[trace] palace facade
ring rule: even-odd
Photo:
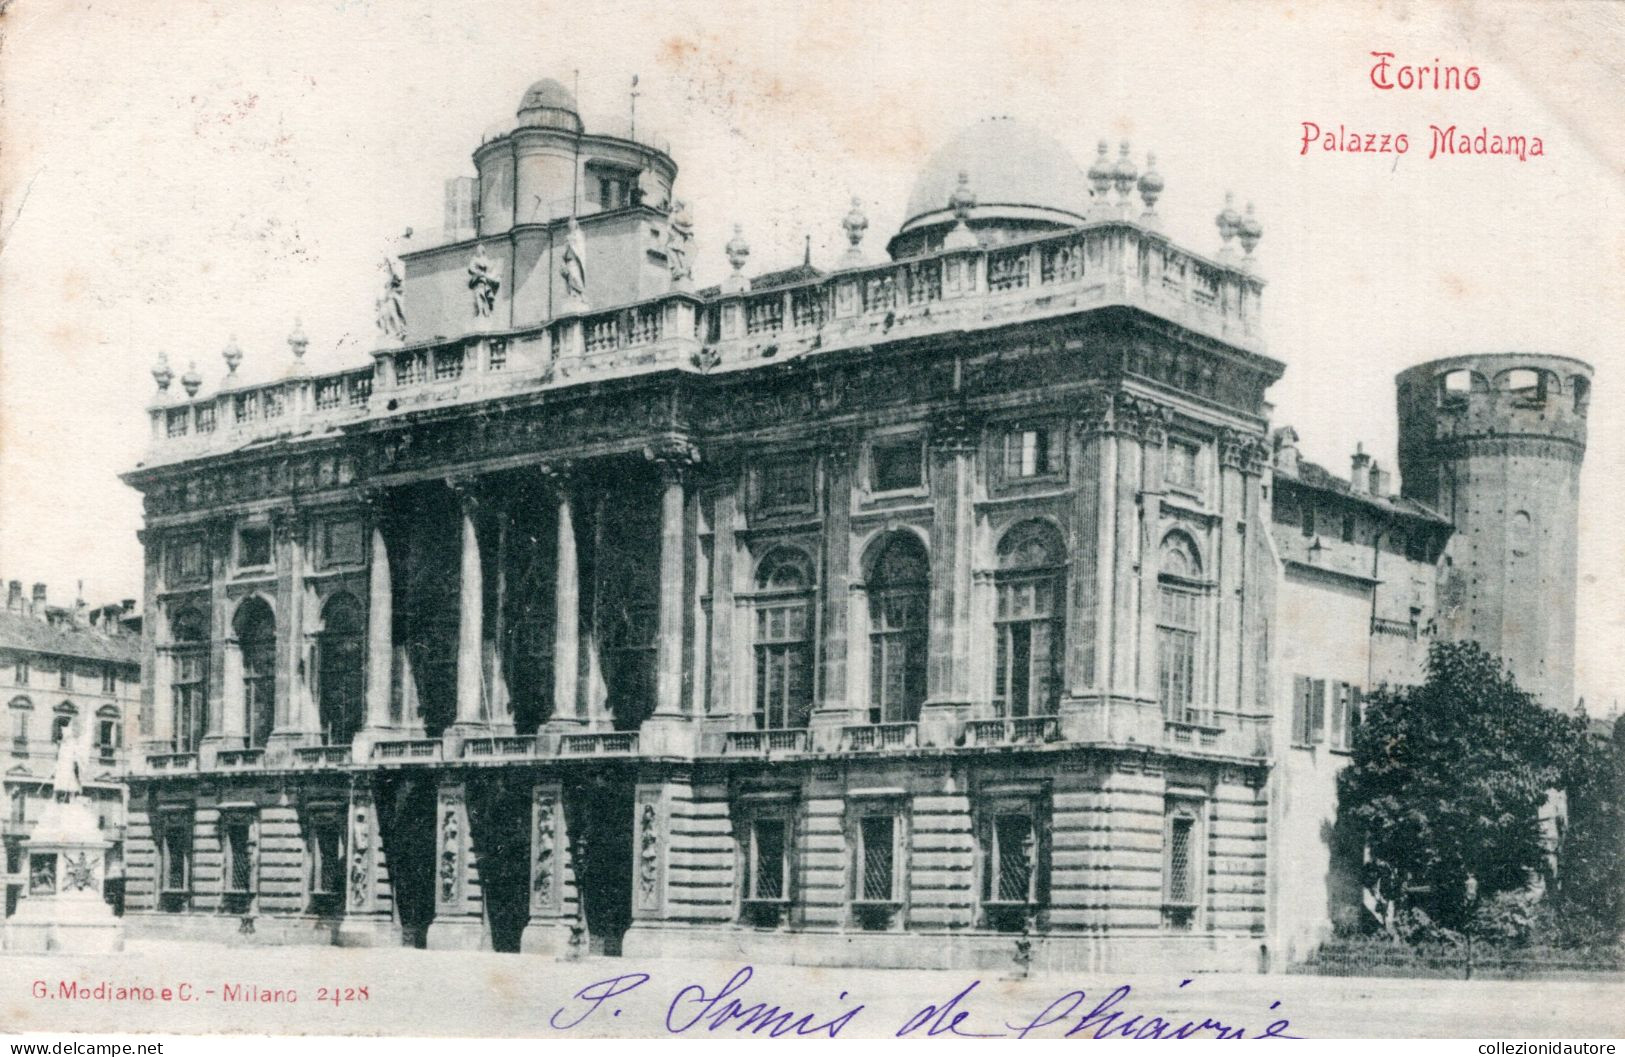
[[[1357,456],[1347,481],[1297,458],[1295,434],[1270,430],[1266,392],[1284,368],[1262,350],[1256,218],[1224,204],[1215,255],[1174,245],[1157,221],[1163,177],[1105,146],[1086,172],[1047,136],[1005,119],[976,124],[927,162],[884,258],[868,257],[861,204],[841,220],[851,248],[837,265],[746,277],[750,248],[737,228],[724,248],[733,272],[718,289],[693,287],[693,219],[672,191],[678,167],[662,145],[585,128],[568,90],[543,80],[473,156],[478,176],[448,182],[445,241],[386,262],[372,362],[331,374],[306,370],[302,333],[276,382],[243,384],[233,344],[218,388],[159,363],[149,455],[125,479],[146,496],[143,767],[132,778],[127,922],[138,932],[261,939],[925,966],[1006,965],[1028,946],[1037,966],[1259,969],[1313,941],[1352,897],[1326,826],[1329,787],[1367,688],[1414,674],[1441,617],[1437,592],[1454,528],[1433,502],[1388,494],[1386,474]],[[1537,357],[1542,395],[1572,390],[1585,365]],[[1426,376],[1441,424],[1454,393],[1442,368]],[[1493,402],[1510,389],[1487,381],[1470,398]]]

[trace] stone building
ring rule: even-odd
[[[141,685],[139,623],[133,618],[134,600],[92,610],[79,600],[71,607],[48,605],[46,584],[36,583],[25,598],[21,581],[9,580],[4,610],[0,612],[0,700],[5,701],[8,729],[3,779],[7,809],[4,822],[6,913],[9,917],[31,886],[26,867],[29,836],[52,797],[59,743],[67,736],[88,737],[93,747],[92,772],[82,777],[86,794],[94,801],[98,822],[112,844],[106,865],[107,897],[117,905],[122,900],[123,844],[126,829],[124,775],[128,764],[127,747],[135,745]]]
[[[1005,119],[976,124],[926,163],[885,257],[868,256],[861,203],[841,221],[851,246],[836,266],[746,276],[750,247],[738,228],[723,248],[733,272],[718,289],[693,288],[693,218],[672,191],[678,167],[661,145],[585,129],[568,90],[543,80],[473,155],[478,177],[449,182],[444,243],[385,261],[373,363],[325,375],[304,370],[301,333],[277,382],[243,384],[234,344],[218,389],[159,362],[149,455],[126,478],[146,499],[145,768],[131,779],[130,923],[169,936],[237,933],[245,916],[264,939],[759,958],[882,965],[1005,964],[1028,934],[1037,965],[1257,969],[1278,930],[1322,930],[1328,909],[1284,916],[1293,867],[1326,870],[1327,848],[1282,846],[1313,825],[1283,811],[1300,702],[1311,743],[1377,680],[1413,667],[1433,624],[1431,574],[1451,525],[1418,501],[1393,498],[1369,470],[1342,484],[1300,461],[1287,434],[1270,437],[1266,391],[1284,368],[1261,350],[1257,219],[1224,203],[1214,255],[1178,247],[1159,228],[1160,174],[1103,144],[1087,171],[1046,135]],[[1330,649],[1280,607],[1313,606],[1324,593],[1348,619]],[[1304,537],[1286,504],[1331,526]],[[1319,790],[1330,766],[1295,780]]]

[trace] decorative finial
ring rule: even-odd
[[[286,340],[297,362],[301,362],[308,346],[308,339],[302,328],[302,322],[297,316],[292,329]]]
[[[228,374],[233,377],[244,356],[243,352],[237,343],[236,336],[232,335],[222,352],[222,356],[228,367]]]
[[[166,392],[174,376],[173,372],[169,364],[166,352],[160,351],[156,362],[151,371],[153,377],[160,392]]]
[[[951,194],[948,204],[961,224],[968,221],[971,210],[976,206],[976,197],[969,187],[968,171],[962,170],[958,174],[957,186]]]
[[[1113,168],[1107,156],[1109,145],[1106,139],[1098,141],[1097,156],[1087,173],[1092,186],[1094,198],[1104,200],[1109,190],[1114,174]]]
[[[1113,177],[1119,197],[1126,208],[1128,204],[1127,200],[1134,188],[1137,170],[1130,157],[1131,144],[1126,138],[1120,144],[1120,154],[1113,173]]]
[[[1221,256],[1227,256],[1232,253],[1231,240],[1235,237],[1241,219],[1233,207],[1234,193],[1227,191],[1225,195],[1224,206],[1215,219],[1222,241]]]
[[[726,292],[741,292],[749,286],[742,272],[751,254],[750,245],[743,235],[741,224],[734,224],[733,235],[724,247],[725,254],[733,270],[724,284]]]
[[[863,256],[860,246],[869,225],[868,219],[862,208],[861,198],[854,196],[851,201],[851,209],[841,222],[849,241],[849,248],[843,259],[843,264],[855,265],[863,263]]]
[[[195,397],[202,384],[202,378],[198,370],[196,362],[192,361],[189,365],[187,371],[181,378],[181,383],[189,398]]]
[[[1262,235],[1262,226],[1255,216],[1253,203],[1249,201],[1246,207],[1246,213],[1240,219],[1237,225],[1237,233],[1245,254],[1250,259],[1253,252]]]
[[[1156,155],[1148,151],[1145,172],[1140,176],[1138,187],[1145,209],[1142,220],[1150,220],[1156,217],[1155,206],[1165,186],[1163,179],[1156,171]]]
[[[968,172],[961,170],[958,175],[958,184],[950,196],[948,203],[956,218],[956,223],[945,238],[944,248],[953,250],[978,248],[979,244],[974,234],[969,228],[968,221],[972,210],[976,204],[976,197],[969,186]]]

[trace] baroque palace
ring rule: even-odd
[[[1159,228],[1160,174],[1103,145],[1087,171],[1046,135],[1005,119],[975,124],[927,162],[883,259],[866,255],[861,203],[841,221],[851,247],[836,267],[747,276],[750,248],[737,228],[724,248],[732,273],[718,289],[693,287],[693,217],[672,192],[678,166],[659,144],[584,127],[570,91],[545,79],[473,154],[477,177],[448,181],[444,240],[385,261],[373,362],[331,374],[308,371],[300,331],[275,382],[244,384],[234,343],[218,388],[159,361],[150,453],[126,478],[146,502],[142,757],[131,779],[126,923],[137,933],[570,953],[591,952],[905,966],[1041,965],[1259,969],[1305,951],[1360,895],[1331,836],[1335,779],[1367,689],[1416,676],[1432,636],[1477,636],[1558,707],[1569,705],[1574,615],[1550,604],[1574,583],[1575,506],[1590,368],[1559,356],[1487,356],[1428,364],[1400,377],[1403,494],[1361,453],[1343,479],[1299,458],[1291,429],[1271,430],[1266,392],[1285,368],[1262,351],[1256,217],[1224,204],[1214,255],[1177,247]]]

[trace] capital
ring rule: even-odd
[[[476,474],[459,474],[449,476],[444,479],[446,485],[456,496],[465,508],[472,508],[478,506],[482,500],[483,478]]]
[[[1219,434],[1218,441],[1219,458],[1222,466],[1239,470],[1246,474],[1260,474],[1269,459],[1269,448],[1262,437],[1226,429]]]
[[[958,407],[942,412],[932,419],[929,443],[934,449],[946,452],[964,452],[974,450],[979,442],[982,422],[979,416],[965,408]]]
[[[696,445],[685,439],[670,439],[645,446],[643,453],[645,458],[655,464],[664,480],[670,483],[681,479],[683,475],[700,463],[700,452]]]

